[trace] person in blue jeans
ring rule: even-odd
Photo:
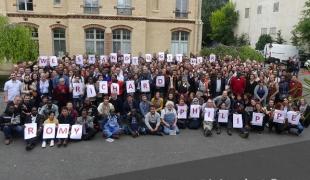
[[[163,128],[164,134],[169,135],[171,131],[175,131],[177,135],[179,133],[179,129],[177,125],[177,115],[176,111],[174,107],[174,103],[171,101],[167,101],[167,102],[164,109],[161,112],[161,122],[163,126]]]
[[[112,109],[111,108],[110,113],[107,117],[107,119],[103,121],[102,126],[102,128],[103,136],[107,138],[119,139],[120,135],[122,131],[122,129],[120,125],[120,120],[118,115],[116,115],[114,109]]]
[[[21,136],[23,136],[23,127],[18,112],[15,112],[15,110],[14,105],[9,105],[6,110],[1,117],[0,121],[0,127],[4,134],[5,139],[4,143],[7,145],[9,145],[12,141],[13,135],[15,134]]]

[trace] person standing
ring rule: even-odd
[[[10,76],[11,79],[10,80],[5,82],[4,89],[5,93],[4,98],[4,102],[7,103],[14,100],[15,96],[20,96],[21,92],[22,85],[21,81],[20,81],[16,79],[16,74],[14,73],[13,72]]]

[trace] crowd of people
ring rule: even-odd
[[[51,62],[43,64],[38,62],[21,62],[14,66],[10,78],[4,85],[6,107],[0,119],[0,127],[4,134],[5,144],[9,145],[13,138],[24,135],[24,126],[29,123],[37,123],[37,136],[26,140],[26,150],[31,150],[40,142],[45,149],[48,142],[50,146],[67,146],[71,138],[52,138],[46,139],[42,137],[44,126],[48,124],[67,124],[71,126],[78,124],[83,126],[82,140],[91,140],[99,131],[106,139],[118,139],[125,134],[130,135],[135,138],[141,135],[178,135],[182,129],[203,129],[202,134],[207,137],[211,137],[213,133],[220,134],[224,127],[228,135],[232,135],[235,131],[243,138],[247,138],[250,133],[263,133],[266,127],[269,132],[274,132],[280,134],[289,134],[300,135],[305,127],[310,124],[310,107],[303,96],[302,86],[295,69],[282,64],[271,64],[267,66],[262,62],[248,60],[243,62],[239,59],[228,56],[224,57],[217,57],[211,61],[208,57],[203,57],[197,62],[198,57],[192,55],[188,57],[184,56],[180,59],[167,62],[167,55],[161,60],[156,54],[152,55],[151,62],[146,62],[145,57],[138,56],[138,65],[124,61],[124,56],[118,52],[116,62],[111,62],[109,58],[103,60],[97,56],[95,62],[85,55],[82,62],[77,63],[78,57],[67,55],[57,60],[56,66],[51,66]],[[298,116],[296,124],[289,121],[289,112],[295,112]],[[263,119],[259,123],[253,123],[253,116],[259,113]],[[279,112],[284,112],[284,117],[279,116]],[[238,117],[242,118],[241,123],[237,121]],[[224,111],[228,113],[220,114]],[[228,117],[224,118],[224,114]]]

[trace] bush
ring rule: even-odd
[[[263,61],[264,59],[263,55],[255,50],[248,46],[234,47],[221,45],[214,48],[206,48],[202,49],[200,54],[203,56],[208,56],[213,53],[222,58],[228,55],[233,57],[234,58],[239,58],[244,61],[248,59],[252,60]]]
[[[258,42],[256,44],[256,48],[254,49],[259,50],[264,50],[266,44],[274,42],[273,41],[273,40],[271,36],[267,34],[262,34],[259,38]]]

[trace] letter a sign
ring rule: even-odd
[[[134,81],[126,81],[126,87],[127,93],[134,93],[135,91],[135,85]]]

